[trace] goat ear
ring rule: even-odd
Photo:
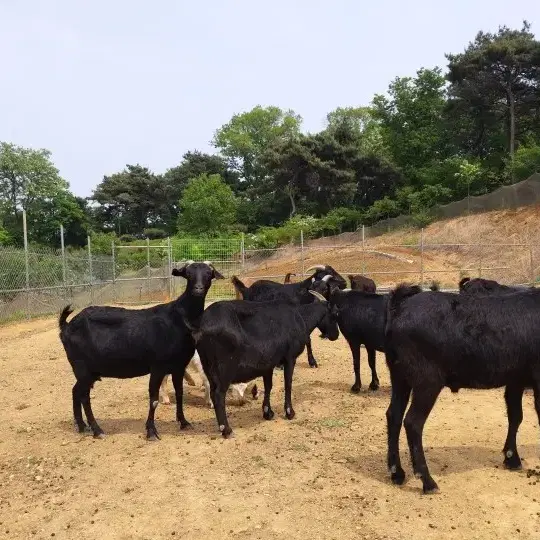
[[[175,268],[172,271],[172,275],[178,277],[182,277],[186,278],[186,269],[187,265],[185,265],[179,269]]]
[[[225,277],[218,271],[212,266],[213,274],[213,279],[225,279]]]

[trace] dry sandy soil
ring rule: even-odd
[[[388,373],[382,357],[378,357],[382,388],[376,393],[351,394],[352,364],[346,342],[327,343],[315,338],[314,347],[321,367],[309,370],[304,354],[299,360],[292,389],[297,418],[289,422],[283,416],[282,371],[275,375],[273,402],[277,418],[270,422],[262,420],[259,400],[240,407],[230,403],[228,410],[236,438],[224,442],[219,435],[213,412],[203,406],[203,389],[186,387],[186,414],[195,426],[192,432],[179,432],[174,419],[174,406],[159,406],[157,418],[162,441],[149,444],[142,438],[147,407],[147,377],[130,381],[109,380],[97,383],[93,393],[95,414],[108,435],[103,441],[74,433],[71,409],[72,375],[59,340],[55,319],[51,319],[0,327],[0,409],[5,416],[0,444],[0,538],[155,539],[167,538],[298,539],[453,539],[540,538],[540,462],[538,450],[538,425],[530,393],[524,397],[525,416],[518,440],[525,470],[515,473],[503,470],[501,450],[507,430],[502,390],[452,394],[445,389],[424,430],[428,461],[442,492],[435,496],[422,496],[420,482],[412,477],[403,434],[401,447],[408,480],[402,488],[390,484],[385,465],[386,436],[385,413],[389,400]],[[362,365],[364,389],[370,380],[363,350]]]

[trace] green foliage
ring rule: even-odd
[[[516,181],[520,181],[526,179],[533,174],[540,172],[540,145],[533,146],[523,146],[518,149],[515,154],[513,160],[509,162],[508,169],[511,175]]]
[[[219,175],[208,175],[204,174],[192,180],[185,189],[180,204],[181,211],[178,223],[179,229],[190,234],[202,234],[210,236],[218,236],[227,231],[232,231],[236,221],[237,201],[231,188],[225,184]]]
[[[143,232],[144,236],[152,240],[153,239],[162,239],[167,237],[167,231],[166,231],[162,229],[154,228],[146,228]]]
[[[0,245],[7,245],[11,243],[12,239],[12,238],[8,230],[7,231],[4,227],[0,226]]]
[[[398,216],[400,213],[400,208],[397,201],[388,197],[377,200],[365,213],[365,224],[372,224],[380,220]]]
[[[230,159],[245,181],[251,186],[264,178],[264,169],[260,162],[261,155],[269,145],[282,141],[289,140],[299,134],[302,118],[291,110],[283,110],[274,106],[267,107],[257,106],[250,111],[234,115],[231,120],[216,131],[212,142],[214,146],[220,150],[223,155]]]
[[[161,217],[166,210],[166,188],[162,177],[154,175],[149,169],[138,165],[127,165],[123,171],[104,178],[94,191],[92,199],[100,204],[99,218],[105,229],[116,230],[119,234],[128,233],[141,233],[144,228],[159,225],[162,221]]]
[[[384,144],[390,149],[393,161],[404,173],[411,184],[421,184],[417,171],[440,158],[446,153],[443,114],[446,94],[444,77],[439,67],[431,70],[422,69],[417,72],[416,78],[407,77],[397,78],[389,85],[388,96],[376,95],[373,101],[374,115],[380,122]]]
[[[332,210],[325,215],[321,220],[321,229],[333,233],[341,233],[344,229],[355,230],[362,221],[363,217],[363,212],[352,208],[340,207]]]

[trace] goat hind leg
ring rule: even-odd
[[[508,384],[505,390],[505,400],[507,409],[508,423],[508,429],[507,436],[503,451],[504,455],[504,466],[510,470],[519,470],[523,467],[518,453],[516,439],[519,427],[523,419],[522,400],[524,389],[522,385]]]
[[[159,401],[163,404],[170,404],[170,399],[168,395],[167,388],[167,383],[169,376],[170,375],[165,375],[159,389]]]
[[[88,422],[93,433],[94,438],[104,438],[104,432],[98,424],[95,418],[91,407],[90,396],[90,390],[93,385],[93,381],[85,381],[84,383],[80,382],[80,394],[82,403]]]
[[[430,474],[424,453],[422,437],[424,425],[442,389],[442,386],[430,386],[413,390],[412,401],[404,421],[414,472],[416,476],[421,478],[423,485],[423,490],[425,494],[433,494],[438,492],[438,487],[435,481]]]
[[[89,429],[89,428],[84,421],[82,413],[82,406],[80,388],[80,384],[77,380],[72,389],[73,411],[75,422],[77,426],[79,433],[83,433]]]
[[[263,418],[266,420],[272,420],[274,417],[274,413],[271,408],[270,401],[270,395],[273,383],[273,370],[271,370],[263,375],[264,389],[264,397],[262,406],[263,410]]]
[[[392,482],[397,485],[403,484],[405,477],[405,473],[401,465],[399,450],[399,438],[405,410],[409,401],[411,390],[410,386],[405,381],[391,374],[392,388],[391,402],[386,413],[387,420],[388,442],[388,453],[387,460]]]
[[[367,349],[369,367],[370,367],[372,375],[372,380],[369,386],[369,389],[374,391],[379,389],[380,384],[379,381],[376,369],[376,350],[369,348],[371,349]]]

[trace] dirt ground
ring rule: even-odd
[[[382,388],[376,393],[368,393],[369,370],[362,350],[363,393],[351,395],[352,363],[345,340],[331,343],[314,338],[314,351],[321,367],[309,370],[304,353],[298,361],[293,388],[293,401],[297,416],[292,422],[283,418],[282,371],[274,376],[273,407],[277,416],[272,422],[262,420],[260,399],[240,407],[230,403],[228,410],[236,438],[222,441],[212,411],[204,407],[202,388],[185,387],[186,416],[195,424],[192,432],[179,432],[174,419],[174,406],[159,406],[156,421],[163,440],[149,444],[143,439],[148,377],[129,381],[107,380],[97,383],[93,393],[94,412],[108,436],[101,441],[74,432],[71,408],[72,375],[59,340],[55,319],[0,327],[0,409],[5,417],[0,442],[0,538],[155,539],[178,537],[189,539],[217,538],[248,539],[453,539],[540,538],[540,467],[537,419],[529,392],[524,398],[524,419],[517,442],[525,464],[522,472],[508,472],[501,467],[506,421],[502,390],[452,394],[445,389],[426,426],[424,439],[431,471],[442,491],[436,496],[422,496],[420,481],[412,477],[403,433],[400,445],[408,482],[402,487],[391,486],[385,464],[386,442],[385,412],[389,401],[388,374],[381,355],[378,360]]]

